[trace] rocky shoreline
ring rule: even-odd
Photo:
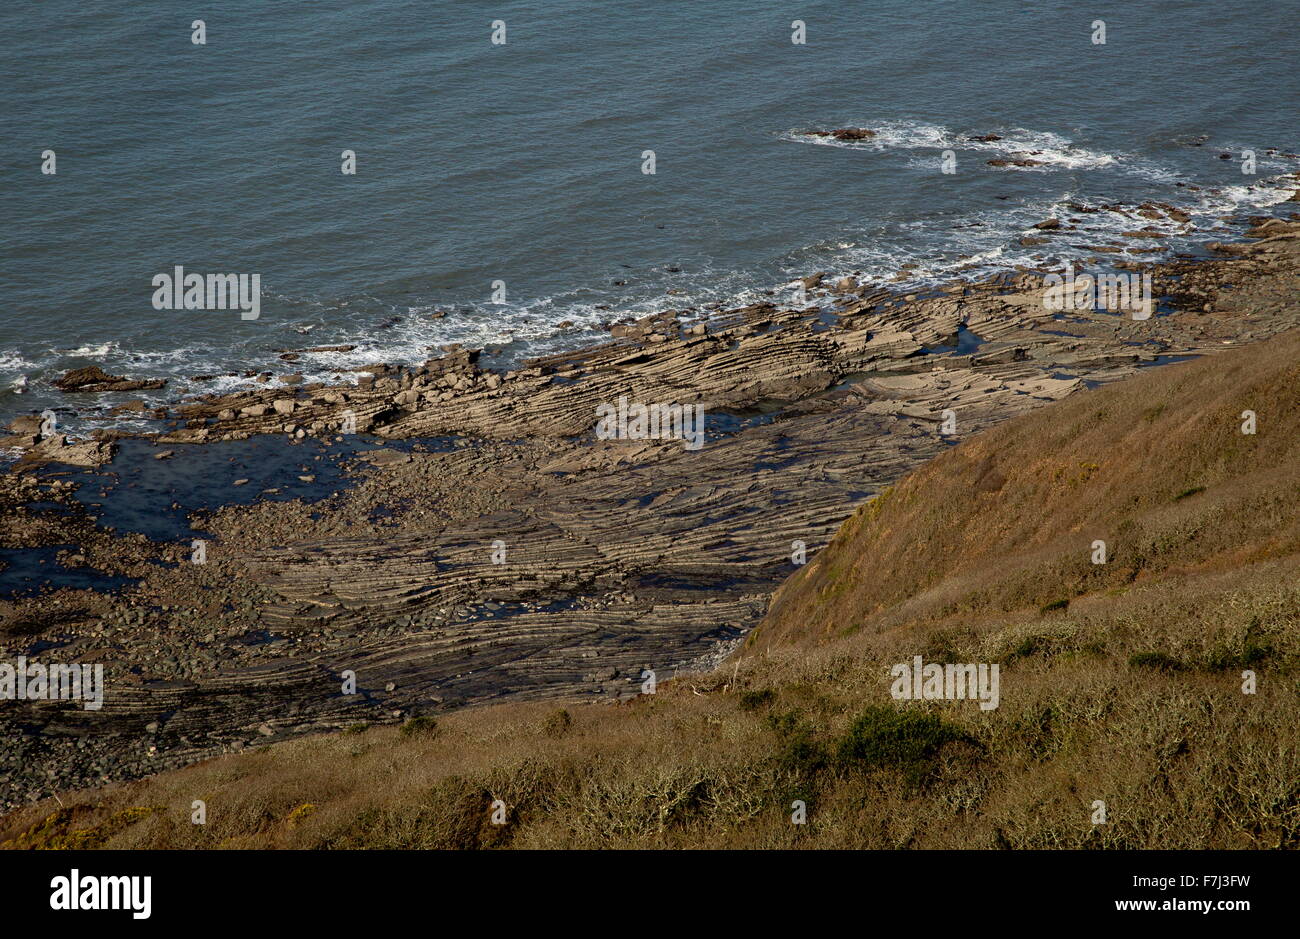
[[[136,777],[268,741],[510,697],[613,701],[638,693],[647,670],[662,679],[717,662],[760,617],[802,547],[810,558],[858,505],[928,458],[986,426],[1149,365],[1261,340],[1299,326],[1300,220],[1254,217],[1244,242],[1214,246],[1214,258],[1099,263],[1149,276],[1160,307],[1149,320],[1094,309],[1054,311],[1044,307],[1044,274],[1025,270],[912,295],[852,279],[805,278],[806,309],[762,302],[704,320],[691,310],[616,324],[607,344],[531,360],[509,373],[482,367],[475,350],[455,349],[416,368],[372,367],[355,386],[309,384],[189,398],[162,414],[172,425],[146,440],[159,466],[210,482],[211,508],[190,514],[191,536],[162,541],[105,526],[88,491],[106,484],[128,435],[102,430],[85,442],[42,432],[40,415],[18,418],[1,444],[25,453],[0,480],[3,548],[55,551],[62,567],[121,581],[116,588],[70,586],[0,602],[0,657],[104,663],[107,687],[103,710],[86,712],[73,702],[5,702],[0,717],[8,743],[0,770],[0,797],[8,808],[65,789]],[[242,490],[195,454],[269,436],[291,449],[302,486],[315,486],[336,463],[344,481],[287,502],[263,497],[232,505],[222,494]],[[633,401],[701,405],[709,416],[705,446],[689,451],[680,440],[600,440],[593,433],[596,406],[623,397]],[[150,387],[142,380],[85,371],[69,387]],[[1044,238],[1066,236],[1071,222],[1055,219],[1038,226]],[[202,563],[194,563],[194,539],[204,541]],[[358,693],[341,693],[350,671]],[[1153,202],[1140,209],[1170,217]]]

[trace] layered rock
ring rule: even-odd
[[[335,440],[348,425],[379,443],[355,458],[354,483],[319,501],[228,506],[196,520],[209,542],[206,564],[190,564],[190,543],[158,544],[101,529],[67,511],[65,490],[12,477],[5,545],[75,544],[85,566],[138,581],[116,594],[75,589],[13,603],[0,626],[3,659],[50,642],[60,661],[104,661],[109,673],[108,697],[101,713],[50,703],[7,707],[0,726],[16,742],[2,768],[10,804],[59,786],[126,777],[280,737],[520,695],[612,701],[640,692],[647,670],[662,679],[714,660],[761,617],[772,592],[802,558],[811,558],[855,507],[919,463],[985,426],[1168,357],[1199,355],[1300,325],[1296,296],[1300,225],[1260,220],[1252,243],[1217,260],[1147,266],[1164,309],[1146,321],[1094,309],[1054,311],[1045,307],[1042,274],[1023,270],[918,296],[856,281],[827,290],[818,274],[804,283],[817,307],[803,310],[758,303],[703,322],[691,311],[645,318],[625,336],[590,349],[533,359],[509,374],[482,368],[474,352],[459,349],[415,369],[375,368],[358,386],[265,389],[189,400],[175,410],[182,423],[158,438],[181,466],[188,444],[274,434]],[[594,440],[596,407],[624,396],[643,403],[702,404],[708,417],[709,440],[697,451],[676,440]],[[61,512],[32,508],[55,498]],[[14,429],[39,438],[39,425]]]

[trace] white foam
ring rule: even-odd
[[[108,355],[116,351],[119,346],[116,342],[111,341],[92,345],[85,345],[71,349],[62,349],[54,348],[49,351],[62,355],[95,357]]]
[[[0,375],[6,376],[16,373],[26,373],[33,368],[34,364],[25,358],[17,351],[0,350]]]
[[[999,132],[1000,139],[995,141],[972,140],[969,135],[956,133],[940,125],[914,121],[878,121],[856,125],[875,131],[874,136],[863,140],[841,140],[828,136],[818,136],[806,131],[792,130],[781,135],[781,139],[817,145],[878,152],[890,149],[909,150],[922,149],[935,150],[974,151],[994,158],[1034,160],[1043,165],[1027,167],[1009,166],[1005,169],[1044,171],[1049,168],[1090,169],[1111,166],[1120,162],[1121,156],[1076,147],[1071,140],[1053,132],[1017,128]]]
[[[974,141],[937,124],[913,120],[864,123],[878,134],[865,141],[839,141],[791,131],[781,137],[797,142],[879,152],[894,149],[931,166],[943,149],[962,150],[965,162],[1014,155],[1042,161],[1034,170],[1106,169],[1158,184],[1145,198],[1174,205],[1190,214],[1197,229],[1163,216],[1152,220],[1137,214],[1134,202],[1118,204],[1126,212],[1075,212],[1068,204],[1116,204],[1114,183],[1126,181],[1104,174],[1111,186],[1073,181],[1050,197],[957,214],[941,214],[846,232],[833,232],[756,270],[720,270],[707,259],[694,259],[686,272],[632,271],[616,267],[590,279],[592,284],[630,281],[614,294],[606,287],[586,286],[549,296],[515,299],[507,305],[469,304],[442,297],[417,297],[398,306],[374,297],[276,297],[289,312],[289,322],[268,320],[273,330],[234,348],[186,347],[158,350],[125,349],[117,342],[87,343],[73,350],[51,349],[29,361],[18,350],[0,351],[0,380],[7,384],[27,375],[33,383],[25,403],[41,407],[46,389],[38,378],[72,366],[71,357],[100,359],[105,370],[173,380],[165,390],[144,395],[150,400],[254,388],[288,387],[278,375],[300,371],[305,382],[355,383],[359,368],[379,362],[413,364],[437,355],[440,346],[458,343],[469,348],[505,348],[507,355],[483,363],[509,367],[519,358],[561,351],[593,340],[604,322],[674,310],[694,309],[697,315],[767,300],[784,305],[795,302],[788,284],[816,270],[835,277],[854,272],[864,280],[903,289],[933,286],[961,277],[974,278],[1019,265],[1032,267],[1093,254],[1090,247],[1111,242],[1121,253],[1155,247],[1176,249],[1227,225],[1220,217],[1275,205],[1289,198],[1297,182],[1278,176],[1211,188],[1176,187],[1175,182],[1193,182],[1159,161],[1079,147],[1060,133],[1019,128],[1002,131],[1001,141]],[[310,345],[355,345],[349,352],[299,352],[295,361],[277,360],[278,351]],[[1122,238],[1122,232],[1149,227],[1167,236],[1160,239]],[[1032,227],[1049,216],[1061,218],[1064,227],[1046,235]],[[245,371],[273,371],[270,382],[258,382]],[[1046,237],[1042,245],[1020,245],[1025,235]],[[200,372],[218,375],[198,383],[188,377]],[[435,310],[449,310],[447,317],[432,318]]]

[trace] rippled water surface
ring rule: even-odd
[[[1300,6],[1293,2],[1204,3],[936,2],[595,4],[574,1],[426,4],[382,0],[285,4],[232,0],[205,12],[163,3],[46,2],[0,9],[0,83],[4,101],[0,305],[0,417],[61,400],[46,384],[66,368],[95,363],[110,371],[171,378],[167,394],[228,388],[261,369],[325,378],[374,360],[418,361],[451,341],[502,349],[501,358],[583,343],[602,322],[643,311],[745,301],[815,269],[929,281],[1014,263],[1039,263],[1114,239],[1135,221],[1109,212],[1090,215],[1078,236],[1022,247],[1030,225],[1065,210],[1065,204],[1167,202],[1191,214],[1191,226],[1150,219],[1176,251],[1225,234],[1226,217],[1266,211],[1289,193],[1275,178],[1294,169],[1300,77],[1289,42]],[[235,312],[154,310],[151,278],[180,264],[190,271],[260,273],[262,316],[245,322]],[[878,131],[868,141],[835,141],[807,133],[850,125]],[[355,349],[278,359],[284,350],[339,343]],[[189,41],[194,17],[206,17],[207,45]],[[41,175],[41,153],[56,151],[58,175]],[[357,152],[356,176],[340,173],[342,150]],[[1255,150],[1259,172],[1242,174],[1241,152]],[[990,167],[998,159],[1033,158],[1036,167]],[[807,44],[791,43],[793,18],[806,22]],[[494,19],[506,21],[506,44],[491,44]],[[1093,44],[1094,19],[1106,21],[1106,44]],[[643,151],[655,151],[656,174],[642,173]],[[505,281],[505,302],[492,303],[493,281]],[[947,151],[957,172],[940,172]]]

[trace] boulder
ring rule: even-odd
[[[38,436],[44,419],[39,415],[33,414],[20,416],[12,420],[6,428],[17,435]]]
[[[116,445],[109,441],[100,441],[92,440],[73,443],[65,434],[54,434],[43,439],[28,451],[24,458],[24,462],[54,462],[83,467],[94,467],[112,461],[116,451]]]
[[[93,392],[149,390],[162,388],[166,384],[165,380],[130,379],[105,373],[100,367],[94,365],[83,368],[70,370],[52,383],[63,392]]]
[[[820,137],[832,137],[836,139],[850,141],[868,139],[876,136],[876,132],[865,128],[840,128],[829,131],[813,131],[808,135]]]

